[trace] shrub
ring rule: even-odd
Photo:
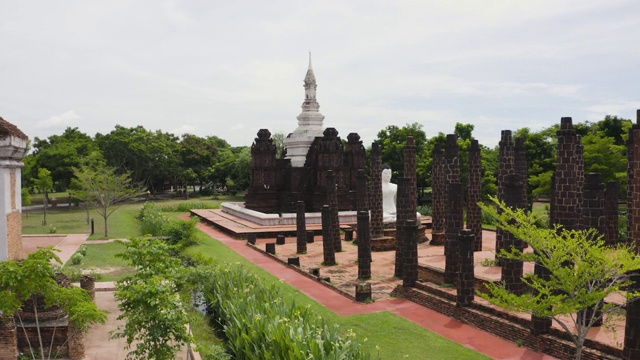
[[[147,202],[142,207],[137,217],[142,223],[141,227],[142,233],[154,236],[163,236],[163,227],[168,221],[168,217],[161,213],[157,206],[155,204]]]
[[[82,256],[86,256],[87,251],[87,247],[86,245],[82,245],[78,248],[77,253],[78,253],[82,255]]]
[[[432,216],[433,214],[432,207],[428,205],[420,205],[422,206],[418,206],[417,210],[421,215]]]
[[[51,224],[48,230],[49,234],[53,234],[57,233],[57,228],[52,225]]]
[[[369,359],[370,355],[364,351],[352,331],[341,332],[337,325],[331,326],[314,314],[309,308],[286,302],[279,289],[273,284],[269,286],[264,285],[257,276],[238,266],[225,265],[211,268],[212,273],[206,277],[216,280],[205,283],[205,293],[214,312],[214,318],[222,325],[228,341],[227,346],[234,357],[240,359],[338,359]]]
[[[73,255],[72,255],[70,259],[72,264],[75,265],[79,265],[81,262],[84,256],[81,253],[77,252]]]

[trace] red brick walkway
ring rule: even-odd
[[[303,275],[272,259],[248,247],[244,241],[235,239],[207,225],[199,224],[200,230],[218,240],[250,261],[282,279],[341,316],[388,311],[403,317],[421,326],[442,336],[495,359],[554,359],[553,357],[524,348],[491,334],[478,329],[406,300],[397,298],[377,301],[371,304],[364,304],[353,301]]]

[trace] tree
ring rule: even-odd
[[[201,187],[206,180],[207,170],[215,165],[218,149],[213,139],[200,137],[190,134],[184,134],[179,144],[181,149],[179,150],[181,161],[181,166],[182,170],[180,175],[183,180],[197,181]],[[185,173],[190,170],[190,173]],[[195,174],[195,179],[193,178]]]
[[[173,183],[180,173],[180,147],[177,137],[170,133],[165,133],[159,130],[154,132],[147,130],[141,126],[127,128],[117,125],[115,129],[108,134],[96,134],[95,140],[107,161],[108,165],[130,172],[132,180],[151,188],[153,192]]]
[[[81,191],[77,194],[86,201],[93,202],[96,206],[96,210],[104,220],[104,236],[108,238],[108,219],[111,214],[119,208],[118,203],[141,193],[143,190],[132,185],[130,173],[126,172],[118,174],[115,168],[100,164],[92,166],[84,165],[79,168],[74,169],[74,174],[80,183]]]
[[[31,351],[31,358],[35,359],[36,353],[40,354],[41,359],[52,358],[52,351],[53,343],[51,343],[47,351],[41,335],[37,309],[38,305],[38,299],[43,299],[45,303],[45,308],[56,306],[62,307],[69,316],[69,320],[76,329],[87,330],[92,323],[104,323],[106,319],[106,312],[98,309],[86,290],[73,286],[66,288],[57,283],[55,279],[56,273],[53,262],[61,263],[60,259],[55,255],[53,248],[40,248],[36,252],[29,254],[25,260],[19,261],[8,261],[0,262],[0,319],[16,316],[22,326],[22,320],[19,311],[23,309],[25,301],[32,299],[33,310],[36,315],[36,329],[38,333],[38,352],[30,343]]]
[[[422,124],[417,123],[407,124],[401,128],[397,126],[393,125],[388,126],[384,129],[378,132],[376,141],[380,144],[382,152],[382,162],[388,164],[392,170],[394,179],[399,176],[404,168],[404,149],[407,136],[413,136],[416,147],[417,154],[423,154],[423,148],[427,140],[425,132],[422,129]]]
[[[271,135],[271,139],[273,140],[273,143],[276,147],[276,158],[282,158],[284,154],[285,150],[284,141],[285,137],[283,133],[281,132],[277,132]]]
[[[185,290],[191,269],[183,267],[180,258],[172,255],[174,251],[173,247],[162,241],[141,238],[134,238],[127,242],[121,242],[128,249],[119,255],[137,269],[134,275],[130,275],[117,282],[117,290],[115,294],[121,314],[118,319],[127,321],[110,335],[115,338],[126,338],[128,350],[135,346],[135,350],[128,352],[127,359],[140,359],[173,360],[182,346],[194,341],[185,326],[189,323],[188,309],[189,305]]]
[[[511,259],[526,261],[534,261],[548,270],[550,276],[546,278],[531,274],[527,274],[522,281],[534,291],[518,295],[509,292],[503,283],[487,283],[488,293],[478,294],[492,303],[512,311],[530,313],[539,317],[549,317],[561,326],[576,346],[576,359],[580,359],[588,331],[593,326],[610,315],[614,317],[625,305],[612,302],[605,302],[605,298],[614,293],[620,294],[629,301],[633,301],[640,297],[640,293],[622,291],[632,283],[630,272],[640,269],[640,257],[636,257],[632,248],[626,245],[615,247],[607,247],[595,229],[581,230],[568,230],[557,227],[551,229],[539,228],[535,225],[536,220],[534,215],[525,213],[522,209],[515,211],[494,198],[499,210],[492,206],[482,205],[483,210],[497,219],[499,226],[531,246],[534,252],[523,252],[514,248],[502,250],[501,256]]]
[[[33,180],[35,187],[44,194],[43,199],[43,220],[42,224],[43,226],[47,224],[46,216],[47,214],[48,198],[48,194],[53,188],[53,180],[51,176],[51,172],[45,168],[40,168],[38,171],[38,177]]]
[[[63,191],[67,189],[73,176],[73,172],[72,168],[80,165],[81,159],[97,149],[96,144],[90,136],[82,132],[77,128],[72,128],[68,127],[61,135],[54,135],[50,136],[46,139],[35,138],[34,141],[33,165],[25,170],[36,171],[40,168],[46,168],[50,170],[54,183],[54,188],[58,191]]]

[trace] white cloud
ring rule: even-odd
[[[38,122],[36,125],[37,128],[56,128],[73,125],[78,123],[78,119],[79,120],[83,118],[77,114],[74,110],[70,110],[62,114],[51,116],[51,117],[43,121]]]
[[[172,130],[170,130],[170,132],[178,136],[180,136],[184,134],[197,134],[197,128],[193,126],[189,125],[182,125],[182,126],[175,128]]]

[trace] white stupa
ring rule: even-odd
[[[311,54],[309,54],[309,66],[304,81],[305,95],[305,99],[302,105],[302,111],[298,117],[298,127],[284,139],[284,143],[286,150],[286,158],[291,160],[292,167],[303,167],[305,163],[308,150],[315,138],[323,136],[323,123],[324,117],[319,111],[319,105],[316,99],[316,90],[317,86],[311,63]]]

